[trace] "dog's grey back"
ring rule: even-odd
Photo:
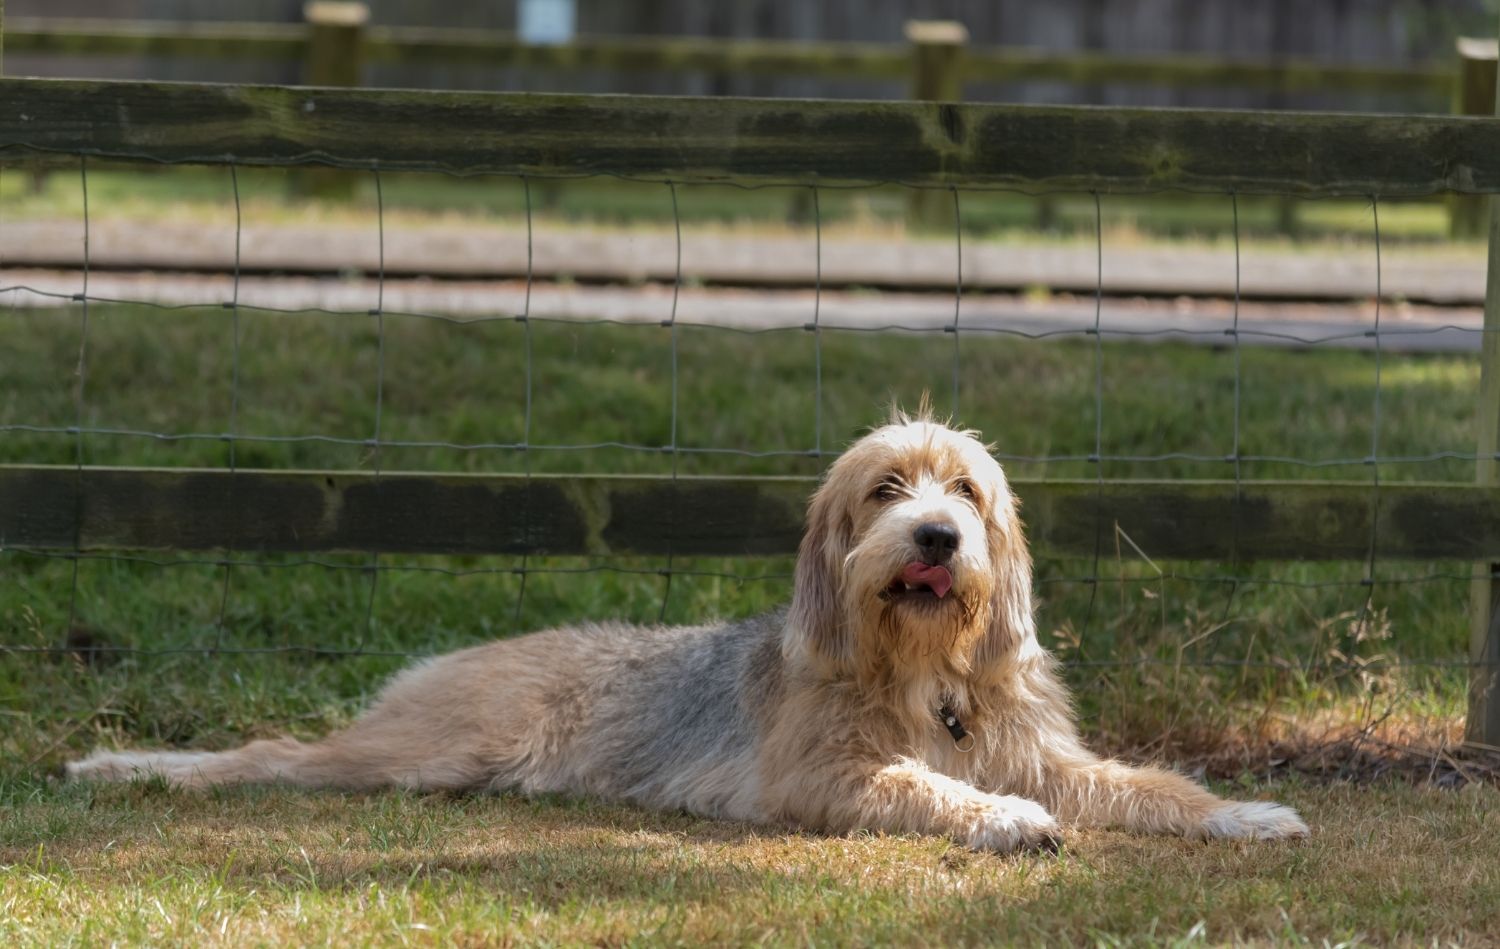
[[[781,690],[781,639],[786,613],[782,610],[750,619],[716,626],[677,628],[612,627],[598,630],[599,635],[621,637],[618,641],[598,644],[610,660],[602,665],[603,680],[590,684],[595,699],[588,732],[577,734],[587,771],[578,775],[591,791],[612,796],[622,795],[647,806],[683,808],[733,817],[747,816],[758,790],[745,776],[752,775],[764,714]]]

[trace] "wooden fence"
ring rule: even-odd
[[[531,45],[504,31],[370,25],[364,3],[319,0],[305,4],[303,23],[159,23],[57,18],[10,18],[3,39],[11,52],[75,56],[113,56],[300,62],[303,82],[312,86],[362,86],[367,66],[399,64],[475,65],[536,70],[772,75],[906,81],[913,100],[962,101],[968,82],[1058,81],[1077,85],[1247,88],[1282,93],[1325,91],[1414,94],[1428,97],[1436,110],[1451,102],[1454,113],[1490,115],[1495,55],[1491,44],[1460,41],[1455,62],[1392,66],[1346,65],[1292,56],[1269,61],[1177,54],[1151,56],[970,45],[959,23],[908,23],[906,44],[735,40],[706,37],[579,37],[565,45]],[[1484,232],[1484,203],[1450,198],[1450,231],[1457,237],[1478,237]],[[919,193],[911,196],[910,218],[919,224],[934,216],[935,201]],[[304,185],[337,197],[348,188],[334,177],[304,176]],[[1295,201],[1282,202],[1281,229],[1297,230]],[[1054,210],[1045,199],[1037,206],[1041,221],[1050,220]]]
[[[18,547],[160,550],[502,554],[561,556],[771,556],[795,553],[814,479],[761,477],[547,476],[257,470],[88,468],[0,465],[0,535]],[[1373,526],[1378,559],[1476,559],[1500,554],[1500,492],[1465,484],[1391,483],[1380,485],[1378,505],[1372,506],[1370,482],[1298,481],[1016,481],[1032,546],[1045,555],[1091,557],[1096,551],[1098,525],[1119,526],[1136,544],[1163,558],[1236,562],[1365,560],[1369,555]],[[654,513],[668,508],[677,512],[671,523]]]
[[[914,89],[922,83],[919,44],[739,40],[707,37],[626,37],[580,36],[566,45],[529,45],[505,31],[369,25],[361,3],[309,3],[305,23],[216,23],[126,22],[90,19],[11,17],[5,25],[5,45],[10,52],[78,56],[121,56],[301,62],[305,80],[343,70],[357,84],[365,66],[409,63],[482,66],[566,71],[693,72],[714,75],[779,75],[847,79],[907,80]],[[1341,64],[1293,56],[1269,61],[1179,54],[1135,55],[998,46],[964,45],[956,62],[963,82],[1057,81],[1083,85],[1133,84],[1191,88],[1219,86],[1285,92],[1335,91],[1422,94],[1445,103],[1459,80],[1455,64],[1431,63],[1395,67]]]
[[[1168,189],[1323,196],[1500,195],[1500,119],[986,105],[421,92],[86,81],[0,79],[0,158],[71,155],[154,163],[305,165],[519,175],[619,175],[669,181],[862,185],[886,181],[937,189],[989,187],[1145,192]],[[8,466],[0,469],[0,538],[21,547],[465,552],[470,553],[757,555],[793,552],[809,481],[792,479],[465,476],[412,473],[205,471]],[[1480,577],[1500,577],[1500,279],[1500,220],[1493,216],[1481,397],[1478,484],[1212,481],[1020,482],[1036,546],[1045,553],[1092,553],[1102,531],[1117,525],[1162,559],[1271,559],[1460,558],[1481,562]],[[1475,580],[1471,738],[1500,745],[1500,581]],[[669,496],[681,514],[668,524],[639,515]]]

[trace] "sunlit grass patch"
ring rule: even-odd
[[[1500,919],[1500,858],[1496,791],[1479,788],[1452,793],[1393,786],[1376,789],[1279,785],[1269,792],[1303,810],[1315,831],[1309,841],[1263,845],[1135,837],[1111,832],[1072,833],[1062,857],[998,857],[968,852],[935,838],[863,836],[832,839],[589,802],[491,797],[308,794],[268,788],[186,795],[140,784],[54,794],[0,826],[0,935],[10,944],[51,944],[69,939],[198,943],[414,941],[422,945],[469,941],[939,944],[1006,943],[1329,942],[1484,944]]]

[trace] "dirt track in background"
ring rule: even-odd
[[[816,321],[826,328],[901,328],[935,332],[954,323],[956,309],[960,333],[1076,336],[1093,328],[1097,311],[1093,294],[965,293],[956,301],[953,291],[893,292],[684,286],[676,293],[675,316],[679,323],[721,326],[745,330],[802,329]],[[385,312],[435,315],[462,321],[519,315],[528,307],[525,280],[441,280],[402,278],[374,278],[246,275],[239,279],[238,302],[246,307],[367,313],[382,299]],[[1237,311],[1242,344],[1373,349],[1376,309],[1373,302],[1285,302],[1242,300]],[[1212,346],[1232,346],[1236,309],[1232,299],[1107,297],[1098,306],[1099,327],[1106,338],[1183,341]],[[532,285],[528,312],[535,318],[657,323],[674,317],[674,293],[672,284],[607,285],[537,282]],[[1380,308],[1380,346],[1387,351],[1424,352],[1478,351],[1483,312],[1476,306],[1441,307],[1386,301]],[[87,284],[90,298],[176,306],[205,305],[217,308],[236,297],[235,279],[223,274],[92,271]],[[0,306],[70,306],[83,286],[81,271],[17,269],[0,269]]]
[[[1234,297],[1237,284],[1242,298],[1333,301],[1369,299],[1379,290],[1385,298],[1445,305],[1483,305],[1486,260],[1480,246],[1386,244],[1377,270],[1374,245],[1244,246],[1237,262],[1233,246],[1144,244],[1107,235],[1101,251],[1092,243],[1010,244],[964,236],[961,283],[968,290],[1020,292],[1033,288],[1092,295],[1100,284],[1108,295]],[[537,226],[529,247],[524,222],[411,224],[387,220],[383,237],[374,220],[361,226],[320,223],[246,224],[239,232],[238,265],[241,272],[322,275],[356,273],[489,280],[520,277],[612,283],[671,282],[678,276],[678,241],[672,230]],[[681,240],[681,277],[702,284],[753,287],[872,287],[916,291],[946,291],[959,283],[959,256],[952,235],[855,237],[844,231],[824,237],[820,250],[812,232],[687,228]],[[89,229],[89,264],[96,269],[234,272],[237,263],[234,222],[94,220]],[[0,283],[15,283],[3,272],[16,268],[77,269],[84,263],[83,222],[72,220],[7,220],[0,230]]]

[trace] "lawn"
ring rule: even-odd
[[[1468,564],[1379,563],[1374,589],[1359,586],[1365,565],[1160,563],[1120,542],[1099,561],[1041,561],[1042,635],[1068,662],[1089,737],[1100,749],[1203,769],[1236,795],[1285,798],[1310,816],[1312,841],[1266,847],[1147,840],[1111,833],[1073,834],[1061,859],[980,857],[927,838],[828,840],[589,802],[238,790],[190,796],[150,785],[92,790],[49,782],[48,769],[99,742],[215,748],[280,731],[312,737],[346,722],[403,659],[562,622],[610,616],[676,621],[751,613],[787,598],[789,561],[682,560],[609,562],[498,558],[382,557],[374,586],[364,557],[248,557],[228,570],[214,557],[93,558],[73,561],[22,550],[0,551],[0,645],[59,652],[0,652],[0,935],[8,943],[373,941],[558,943],[646,941],[1151,943],[1249,941],[1487,942],[1500,928],[1499,800],[1475,761],[1444,761],[1462,714]],[[815,474],[821,462],[796,452],[837,450],[897,399],[910,405],[926,389],[947,410],[955,355],[952,335],[791,331],[750,334],[714,329],[532,323],[445,323],[361,316],[240,312],[237,390],[232,313],[217,306],[177,310],[91,305],[83,393],[85,427],[176,434],[234,430],[237,466],[669,473],[675,384],[678,445],[759,453],[681,455],[681,473]],[[1092,477],[1095,442],[1095,344],[966,334],[958,342],[959,416],[995,442],[1016,477]],[[1369,479],[1376,362],[1369,352],[1244,350],[1238,357],[1240,451],[1303,461],[1246,461],[1243,476]],[[1099,350],[1104,455],[1221,457],[1233,447],[1237,355],[1230,349],[1109,342]],[[1381,365],[1381,456],[1472,451],[1478,364],[1472,356],[1385,356]],[[0,309],[0,427],[75,425],[81,310]],[[223,466],[225,441],[90,433],[80,445],[87,464]],[[81,439],[68,431],[0,430],[0,463],[74,463]],[[1231,477],[1227,462],[1172,458],[1105,462],[1110,477]],[[366,439],[379,421],[382,439],[467,444],[519,442],[529,428],[533,451],[266,440],[294,434]],[[1382,479],[1467,480],[1473,462],[1440,458],[1382,465]]]
[[[1273,793],[1303,810],[1315,834],[1306,842],[1255,845],[1140,838],[1112,832],[1074,834],[1060,857],[995,857],[968,852],[940,839],[912,837],[832,839],[566,800],[385,794],[357,796],[248,789],[190,796],[146,785],[40,792],[0,826],[0,937],[7,945],[118,944],[270,945],[299,944],[882,944],[1191,945],[1227,943],[1489,945],[1500,925],[1500,794],[1477,785],[1464,791],[1279,785]]]

